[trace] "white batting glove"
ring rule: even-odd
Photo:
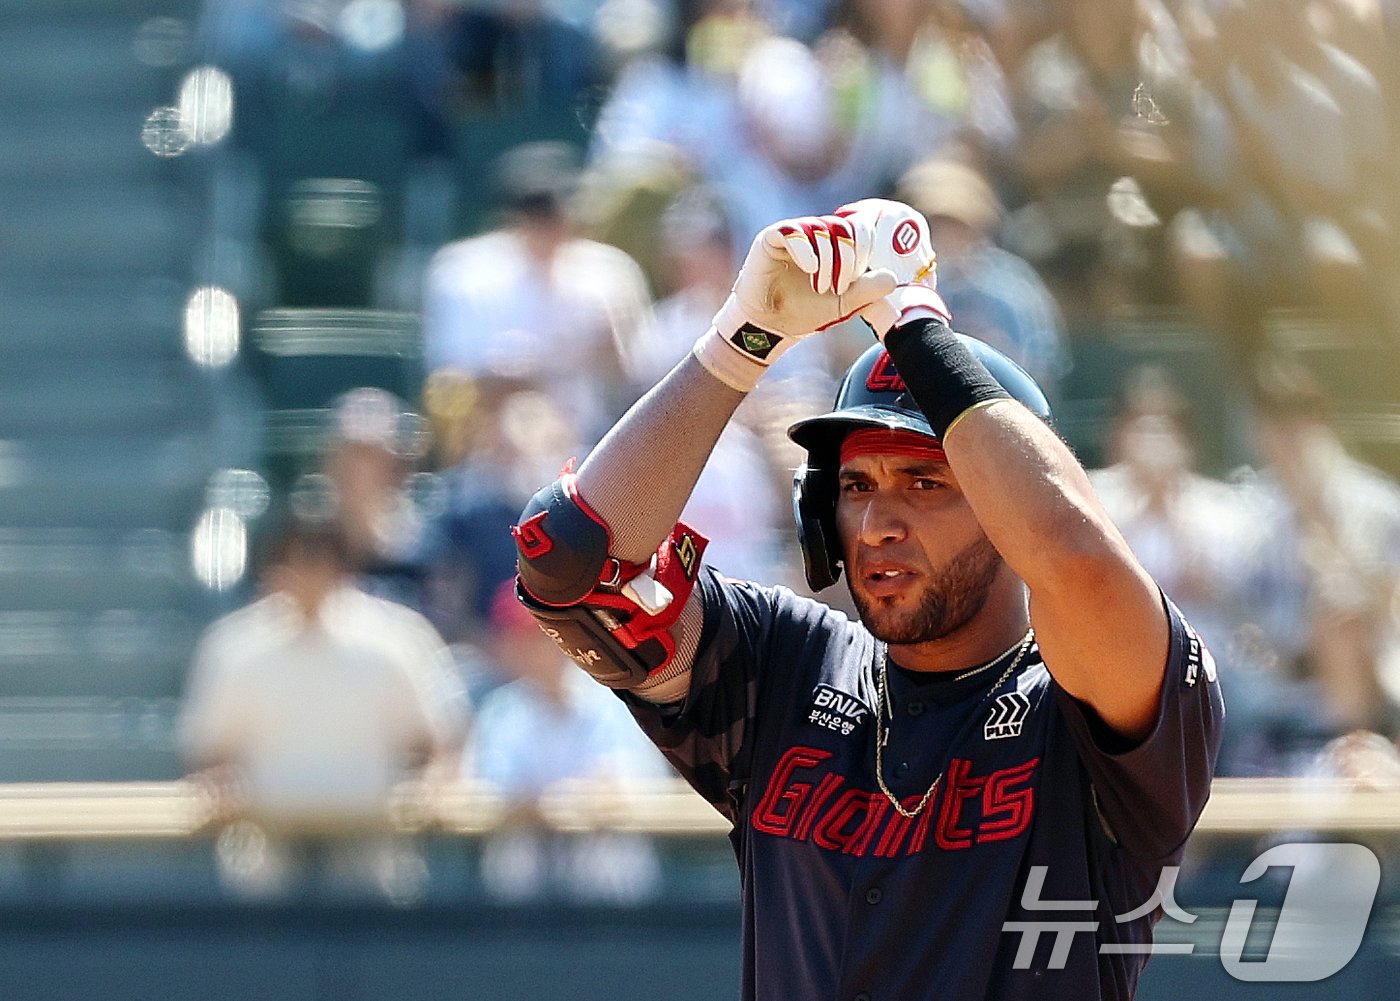
[[[763,229],[753,242],[729,298],[716,315],[710,330],[698,340],[692,352],[704,367],[729,386],[747,393],[778,357],[800,339],[842,321],[894,291],[898,282],[893,272],[882,268],[870,272],[868,258],[876,239],[872,218],[845,218],[834,215],[783,220]]]
[[[924,285],[916,283],[898,286],[891,294],[861,310],[860,315],[882,343],[890,330],[921,318],[936,319],[951,327],[951,313],[940,295],[932,289]]]
[[[868,267],[889,270],[896,275],[900,285],[891,294],[860,310],[860,314],[881,341],[890,329],[920,317],[936,318],[945,323],[951,323],[950,312],[936,291],[936,255],[932,246],[927,222],[921,213],[904,203],[892,200],[871,198],[850,203],[837,209],[836,215],[856,225],[856,231],[872,233],[872,244],[866,256]]]

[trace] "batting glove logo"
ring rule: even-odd
[[[905,219],[893,231],[891,239],[892,248],[899,256],[906,256],[914,252],[920,244],[920,230],[913,220]]]

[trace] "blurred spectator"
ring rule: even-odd
[[[466,408],[453,419],[470,426],[471,438],[460,458],[441,472],[447,503],[429,527],[434,543],[429,568],[430,614],[450,643],[476,644],[488,635],[492,603],[502,585],[514,579],[518,554],[510,530],[539,484],[557,475],[565,460],[582,452],[577,430],[564,414],[557,399],[547,392],[502,384],[460,386],[458,391],[471,397]],[[472,651],[463,646],[458,655],[472,660]]]
[[[550,392],[589,442],[634,398],[621,362],[649,308],[649,295],[640,268],[621,250],[575,236],[570,206],[580,172],[573,149],[562,143],[530,143],[508,152],[497,167],[509,219],[501,229],[445,247],[433,257],[426,276],[423,325],[427,361],[432,370],[453,369],[477,379],[505,379]]]
[[[234,891],[259,897],[292,892],[378,892],[400,900],[413,897],[424,875],[411,846],[391,832],[389,799],[398,782],[432,764],[447,771],[463,738],[465,706],[456,691],[450,658],[431,626],[416,613],[355,590],[341,537],[328,525],[292,520],[276,535],[264,564],[265,596],[213,624],[201,640],[192,666],[179,729],[182,751],[220,798],[221,811],[240,820],[219,839],[220,872]]]
[[[1240,621],[1242,590],[1256,531],[1235,487],[1197,473],[1188,419],[1190,406],[1164,369],[1149,366],[1132,371],[1123,382],[1106,452],[1112,464],[1091,474],[1096,492],[1142,563],[1187,616],[1219,658],[1230,648]]]
[[[1319,308],[1349,316],[1364,315],[1392,292],[1376,287],[1390,278],[1368,275],[1367,255],[1379,253],[1390,264],[1393,236],[1385,217],[1387,120],[1378,84],[1361,63],[1316,38],[1299,5],[1282,2],[1251,3],[1229,0],[1218,5],[1213,18],[1198,16],[1189,21],[1200,82],[1192,99],[1193,174],[1201,187],[1199,211],[1185,212],[1176,225],[1175,242],[1182,270],[1181,288],[1191,305],[1234,344],[1247,372],[1251,358],[1264,350],[1264,315],[1281,306]]]
[[[928,218],[933,244],[938,255],[937,285],[952,313],[956,329],[995,346],[1026,368],[1053,397],[1058,383],[1069,367],[1058,306],[1034,269],[1022,259],[994,243],[1002,208],[990,184],[975,169],[953,160],[929,159],[915,166],[901,179],[898,196],[922,212]]]
[[[728,296],[738,266],[733,251],[732,231],[716,193],[698,185],[684,192],[667,206],[659,221],[660,269],[666,296],[657,303],[626,359],[629,375],[639,385],[652,385],[685,356]]]
[[[734,225],[736,250],[742,255],[755,234],[775,218],[825,213],[837,206],[887,189],[891,181],[937,138],[929,129],[919,127],[919,108],[901,71],[872,57],[850,34],[836,33],[823,40],[817,52],[790,38],[772,37],[755,44],[740,68],[735,91],[735,127],[730,143],[708,143],[698,164],[700,175],[721,194]]]
[[[484,880],[493,897],[512,902],[547,899],[626,904],[652,899],[659,891],[660,869],[655,849],[645,836],[607,831],[565,834],[550,832],[540,819],[540,800],[569,786],[585,786],[601,795],[670,774],[663,758],[640,734],[623,702],[579,672],[517,601],[512,581],[499,590],[493,605],[494,653],[506,683],[483,697],[466,763],[472,774],[495,787],[510,800],[515,822],[486,842],[482,860]]]
[[[733,81],[744,58],[757,42],[770,34],[772,29],[753,3],[742,0],[696,0],[677,4],[680,23],[676,27],[673,44],[636,57],[621,69],[599,117],[590,160],[609,169],[622,168],[639,160],[674,158],[692,165],[699,164],[718,137],[733,135]]]
[[[1100,332],[1115,310],[1167,294],[1158,286],[1161,218],[1177,194],[1173,150],[1159,131],[1166,118],[1160,107],[1172,86],[1185,87],[1188,61],[1184,43],[1172,20],[1155,0],[1070,0],[1062,5],[1056,31],[1027,51],[1013,81],[1017,115],[1022,137],[1012,153],[1012,179],[1022,187],[1009,232],[1010,246],[1038,267],[1065,311],[1070,336]]]
[[[710,539],[705,559],[728,576],[742,579],[787,581],[795,577],[784,562],[790,480],[783,475],[781,492],[760,438],[739,422],[731,422],[715,447],[682,513],[681,520]]]
[[[1010,12],[997,0],[845,0],[841,22],[870,52],[874,62],[905,78],[911,98],[909,129],[912,155],[939,153],[955,141],[978,150],[1006,154],[1018,135],[1006,75],[988,39],[1008,20]]]
[[[644,59],[625,71],[601,115],[593,159],[599,170],[626,172],[639,156],[660,163],[678,160],[718,194],[730,221],[735,252],[742,257],[755,233],[777,217],[829,212],[839,204],[882,192],[905,167],[949,131],[915,95],[901,68],[873,53],[847,31],[829,31],[812,48],[792,38],[771,35],[761,21],[743,12],[700,19],[689,32],[685,60]]]
[[[699,180],[719,198],[730,225],[732,251],[741,259],[755,233],[777,216],[828,212],[840,203],[881,192],[910,158],[909,148],[925,149],[943,130],[934,128],[899,69],[878,57],[846,30],[830,30],[824,4],[749,3],[742,0],[706,0],[683,6],[679,44],[674,50],[635,59],[622,72],[601,113],[592,152],[592,188],[609,192],[603,232],[618,236],[621,245],[641,254],[647,244],[635,234],[620,234],[615,203],[630,204],[657,187],[673,197],[684,185],[677,180]],[[791,25],[805,41],[779,34]]]
[[[1368,731],[1353,731],[1334,739],[1323,748],[1314,763],[1312,773],[1318,776],[1343,779],[1355,789],[1369,791],[1400,792],[1400,752],[1395,743],[1381,735]]]
[[[564,9],[595,4],[552,3],[547,0],[472,0],[456,4],[445,29],[448,57],[459,79],[457,97],[466,112],[483,110],[492,113],[542,113],[578,107],[586,91],[602,82],[602,53],[590,25],[576,23],[561,15]]]
[[[1326,400],[1306,372],[1293,365],[1276,361],[1262,368],[1255,387],[1259,448],[1266,463],[1258,485],[1259,516],[1269,545],[1261,550],[1256,599],[1264,637],[1283,668],[1304,676],[1315,689],[1317,719],[1329,736],[1361,728],[1393,735],[1400,696],[1400,633],[1395,616],[1400,592],[1400,488],[1386,476],[1348,454],[1332,424]]]
[[[392,394],[379,388],[361,387],[344,394],[333,403],[330,434],[320,473],[302,479],[293,489],[293,500],[311,516],[331,518],[345,540],[350,564],[357,574],[357,585],[367,593],[423,611],[426,565],[431,561],[434,539],[429,535],[421,498],[414,497],[412,469],[423,447],[422,421]]]
[[[1255,632],[1247,617],[1246,599],[1252,556],[1264,541],[1238,487],[1196,473],[1188,403],[1165,369],[1144,366],[1129,373],[1121,386],[1106,451],[1111,465],[1090,473],[1096,493],[1140,561],[1192,623],[1214,656],[1231,687],[1230,721],[1218,765],[1219,774],[1271,771],[1279,767],[1277,730],[1297,730],[1307,702],[1278,672],[1265,670],[1246,643]]]

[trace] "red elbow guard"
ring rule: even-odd
[[[621,571],[617,594],[596,589],[585,603],[601,611],[616,612],[619,621],[609,629],[627,649],[638,650],[650,642],[659,642],[666,652],[662,662],[648,668],[648,673],[654,673],[666,667],[675,651],[670,629],[679,617],[695,586],[703,553],[708,543],[706,538],[683,523],[678,522],[667,539],[662,543],[649,566],[619,564]]]
[[[669,666],[675,654],[675,639],[670,632],[694,590],[707,538],[679,522],[648,563],[629,563],[602,552],[600,568],[598,551],[612,539],[605,523],[583,503],[571,476],[564,476],[553,488],[553,496],[535,501],[514,533],[522,555],[519,596],[563,651],[601,683],[614,688],[632,688]]]

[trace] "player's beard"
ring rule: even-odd
[[[984,607],[1003,562],[1002,557],[984,536],[967,545],[942,569],[925,580],[917,606],[911,610],[903,611],[860,592],[848,576],[848,586],[861,620],[876,638],[889,644],[914,644],[942,638],[965,626]]]

